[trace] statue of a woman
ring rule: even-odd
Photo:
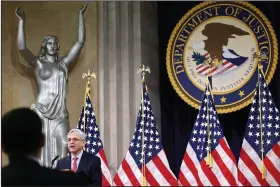
[[[46,138],[45,145],[42,152],[41,159],[41,164],[45,166],[50,166],[52,161],[58,154],[61,158],[67,156],[68,151],[67,146],[67,134],[69,130],[69,118],[66,106],[66,90],[68,78],[68,66],[77,59],[84,44],[85,40],[85,28],[83,15],[87,7],[87,3],[80,9],[79,14],[78,39],[67,55],[63,57],[60,57],[59,52],[59,42],[57,37],[53,36],[48,36],[44,37],[39,54],[37,57],[27,48],[26,43],[24,27],[25,21],[25,15],[23,11],[21,14],[19,6],[15,11],[16,15],[19,19],[17,41],[17,46],[20,53],[30,66],[34,67],[35,75],[38,88],[38,94],[36,100],[36,104],[32,104],[32,108],[39,114],[43,122],[44,127],[43,127]]]

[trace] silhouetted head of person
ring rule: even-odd
[[[2,147],[3,150],[9,157],[14,156],[25,156],[29,155],[39,157],[41,152],[41,149],[44,145],[44,135],[42,131],[42,122],[39,116],[33,111],[28,108],[18,108],[8,112],[2,116]]]

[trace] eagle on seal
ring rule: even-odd
[[[205,45],[204,49],[210,54],[212,58],[216,58],[220,61],[224,60],[222,55],[225,50],[228,51],[223,47],[228,45],[229,38],[237,38],[233,35],[240,36],[249,35],[249,33],[243,30],[232,25],[229,25],[221,23],[208,23],[202,31],[202,34],[208,38],[204,41]],[[228,50],[231,54],[238,55],[232,50]]]
[[[249,35],[249,33],[233,25],[230,25],[222,23],[213,22],[213,23],[206,24],[204,28],[201,33],[208,38],[196,44],[193,44],[191,48],[194,50],[204,49],[210,56],[212,60],[213,58],[215,62],[215,66],[221,67],[224,59],[225,60],[237,66],[242,65],[246,60],[247,62],[248,57],[244,57],[239,55],[232,49],[227,48],[228,42],[230,38],[236,38],[236,36],[242,36]],[[201,60],[196,62],[200,62],[209,60],[202,56],[197,53],[194,52],[193,56],[197,61],[197,59]]]

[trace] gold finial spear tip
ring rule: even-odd
[[[253,57],[254,61],[256,58],[258,63],[265,62],[267,63],[268,58],[267,54],[263,52],[264,53],[260,52],[255,52],[254,54],[253,52]]]
[[[96,79],[96,75],[92,70],[92,73],[89,69],[87,73],[83,73],[82,76],[83,79],[88,78],[86,79],[90,80],[92,76],[95,80]]]
[[[83,73],[82,76],[83,79],[87,78],[86,88],[90,90],[90,81],[92,77],[95,79],[96,79],[96,75],[92,70],[92,73],[89,69],[87,73]]]
[[[146,66],[143,64],[137,69],[137,74],[141,73],[142,77],[142,81],[144,81],[146,72],[149,73],[151,73],[150,67]]]
[[[149,66],[145,66],[143,63],[137,70],[137,74],[145,72],[151,73],[150,67]]]
[[[268,57],[266,53],[264,52],[259,52],[261,51],[253,53],[253,57],[252,55],[253,60],[257,59],[258,66],[258,70],[259,68],[262,72],[263,74],[263,67],[262,63],[265,62],[263,63],[268,63]]]

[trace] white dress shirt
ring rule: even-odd
[[[79,166],[79,165],[83,152],[83,150],[81,150],[80,153],[79,153],[75,156],[78,158],[76,162],[77,162],[77,170]],[[74,157],[75,157],[72,153],[71,155],[71,170],[73,170]]]

